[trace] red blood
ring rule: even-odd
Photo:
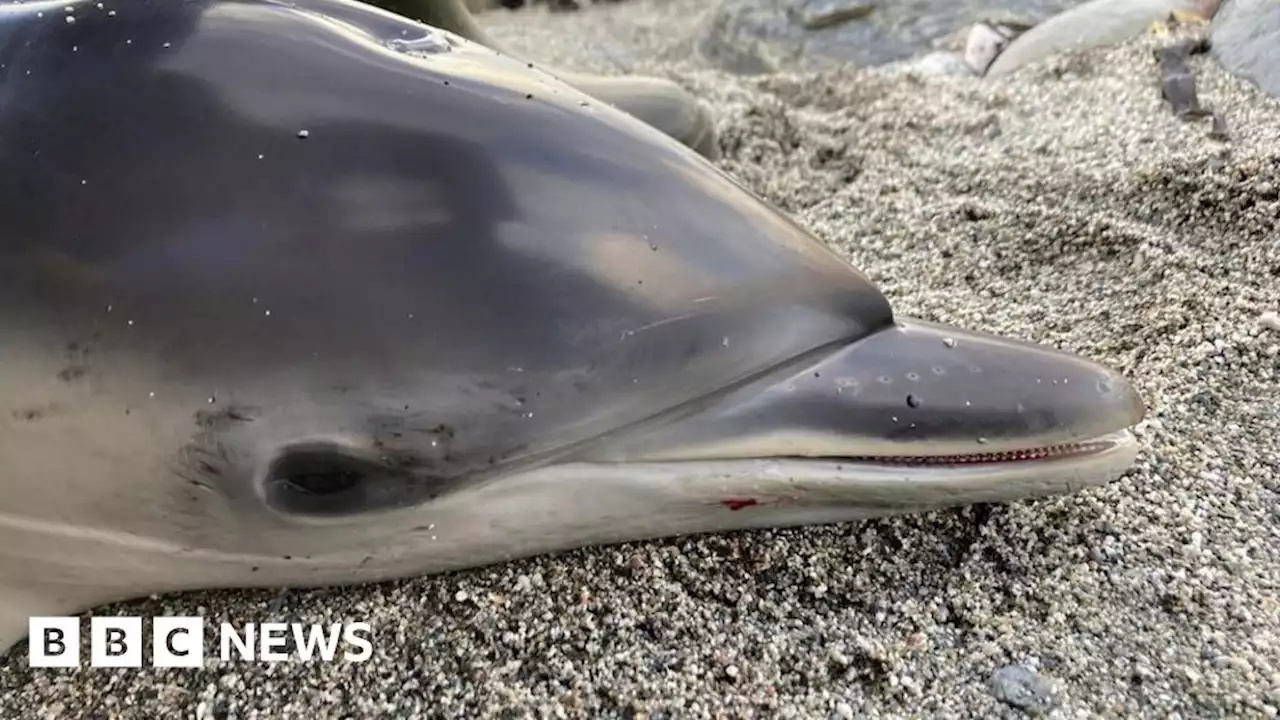
[[[759,504],[758,500],[748,498],[750,499],[728,499],[721,502],[732,511],[737,511],[747,507],[754,506]]]

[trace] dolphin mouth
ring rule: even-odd
[[[923,466],[937,467],[1019,463],[1070,460],[1098,454],[1111,450],[1132,436],[1128,431],[1119,431],[1090,440],[1006,451],[942,455],[855,456],[830,459],[847,462],[888,465],[908,467]]]

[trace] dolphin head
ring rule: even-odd
[[[683,145],[539,71],[453,36],[347,0],[152,2],[120,0],[110,13],[82,3],[72,24],[58,14],[7,6],[0,17],[0,158],[0,485],[0,645],[22,637],[27,616],[79,611],[110,600],[192,588],[346,584],[468,567],[584,545],[726,529],[831,522],[975,501],[1005,501],[1109,482],[1132,463],[1142,404],[1124,377],[1084,359],[1032,345],[895,316],[883,294],[844,259]]]

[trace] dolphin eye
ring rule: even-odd
[[[311,496],[327,496],[355,489],[361,478],[361,474],[357,469],[345,468],[315,467],[316,468],[297,467],[287,470],[280,479],[289,485],[291,490]]]
[[[290,447],[282,451],[271,464],[264,482],[264,489],[267,502],[276,509],[291,514],[332,516],[361,512],[368,503],[368,485],[385,472],[369,461],[355,457],[345,449],[335,445],[316,445]]]
[[[336,518],[413,505],[432,500],[445,490],[448,483],[427,470],[411,456],[371,457],[339,444],[322,442],[291,445],[280,450],[268,468],[261,487],[263,499],[272,509],[287,515]]]

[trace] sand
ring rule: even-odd
[[[1055,59],[994,83],[873,71],[745,79],[726,76],[688,60],[686,37],[698,4],[636,1],[569,15],[535,13],[486,19],[493,33],[537,56],[585,69],[646,70],[675,78],[709,100],[725,140],[724,166],[878,280],[899,312],[1046,343],[1119,367],[1135,380],[1151,409],[1139,432],[1145,447],[1133,472],[1109,486],[1067,497],[828,527],[710,536],[588,550],[447,576],[353,589],[278,593],[196,593],[113,606],[118,614],[202,613],[215,620],[366,618],[376,627],[376,657],[361,665],[208,663],[203,670],[28,670],[24,646],[0,668],[0,717],[737,717],[1018,717],[1012,703],[1060,717],[1275,717],[1280,703],[1280,331],[1263,314],[1280,310],[1280,105],[1201,57],[1194,60],[1203,100],[1226,117],[1232,140],[1212,140],[1207,122],[1177,120],[1161,105],[1152,54],[1157,38]],[[590,32],[590,47],[566,38],[568,30]]]

